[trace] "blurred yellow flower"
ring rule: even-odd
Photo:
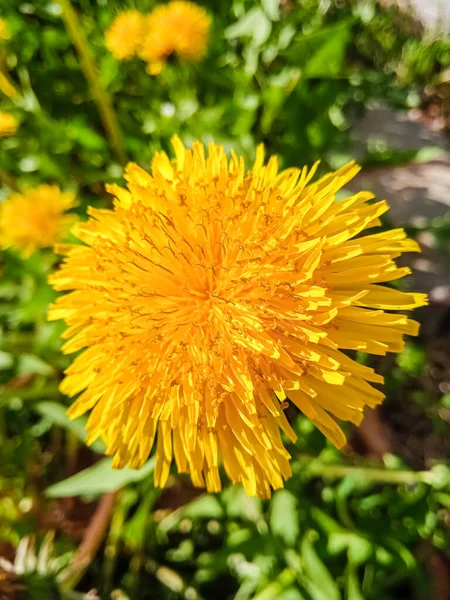
[[[0,137],[12,136],[16,133],[18,125],[16,118],[12,115],[8,113],[0,112]]]
[[[10,37],[10,33],[7,24],[4,19],[0,18],[0,41],[8,40]]]
[[[284,413],[288,398],[339,448],[346,440],[334,418],[359,424],[365,407],[380,404],[384,395],[370,384],[384,381],[373,369],[357,363],[339,349],[356,350],[382,355],[402,350],[404,334],[417,335],[418,322],[386,311],[426,305],[426,295],[401,292],[381,284],[406,275],[410,270],[393,262],[401,253],[420,250],[401,228],[363,236],[364,230],[381,224],[379,217],[389,209],[385,201],[372,203],[373,194],[361,192],[336,202],[336,193],[360,170],[352,163],[311,183],[317,164],[311,170],[291,168],[280,172],[275,156],[265,166],[262,146],[251,171],[246,172],[243,157],[226,158],[224,147],[211,143],[208,151],[197,141],[189,151],[176,136],[173,140],[176,158],[171,161],[163,151],[154,156],[151,175],[134,163],[127,166],[128,191],[112,184],[107,190],[116,197],[113,210],[89,209],[90,221],[76,225],[73,232],[84,245],[63,245],[56,249],[66,256],[60,270],[50,279],[57,290],[73,292],[59,298],[50,310],[50,318],[66,320],[64,352],[71,353],[86,348],[68,369],[61,390],[72,397],[82,392],[69,411],[72,419],[93,408],[87,426],[89,443],[100,437],[105,441],[114,466],[139,468],[148,457],[157,435],[155,484],[165,485],[173,459],[180,472],[189,472],[194,484],[215,492],[221,489],[220,462],[231,481],[243,484],[248,494],[266,497],[291,475],[290,456],[282,443],[281,431],[294,442],[296,436]]]
[[[160,6],[147,16],[146,25],[146,33],[140,53],[141,57],[148,63],[148,72],[155,75],[160,72],[167,58],[172,54],[176,54],[181,58],[188,61],[199,61],[205,54],[208,42],[211,20],[204,9],[193,3],[181,0],[176,0]]]
[[[73,193],[63,193],[57,185],[41,185],[21,193],[14,193],[0,205],[0,245],[4,248],[12,247],[21,252],[24,256],[28,256],[38,248],[50,247],[62,240],[76,220],[76,215],[64,213],[77,204]]]
[[[145,16],[136,10],[129,10],[119,13],[106,33],[106,47],[114,56],[117,60],[125,60],[130,58],[136,54],[142,43],[145,27]]]

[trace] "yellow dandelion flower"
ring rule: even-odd
[[[145,16],[136,10],[129,10],[119,13],[106,33],[106,46],[116,59],[121,60],[127,60],[136,54],[142,44],[145,28]]]
[[[0,243],[3,248],[13,247],[21,252],[24,256],[28,256],[38,248],[50,247],[61,241],[76,220],[76,216],[65,212],[76,205],[74,194],[62,192],[57,185],[41,185],[37,187],[27,190],[23,193],[14,193],[0,205]]]
[[[8,113],[0,112],[0,137],[13,136],[16,132],[18,127],[18,123],[15,117]]]
[[[4,19],[0,18],[0,41],[4,41],[10,39],[10,32],[8,27],[7,24]]]
[[[64,353],[85,349],[68,369],[60,390],[71,396],[82,392],[68,412],[72,419],[93,408],[87,426],[89,444],[101,436],[116,467],[139,468],[147,458],[157,436],[155,482],[160,487],[165,485],[173,459],[180,472],[189,472],[194,485],[220,491],[219,466],[221,462],[231,481],[242,483],[249,495],[267,496],[291,475],[289,456],[282,442],[281,431],[293,441],[296,437],[284,413],[288,398],[339,448],[346,440],[334,418],[359,424],[365,407],[380,404],[384,394],[370,385],[384,380],[369,367],[358,364],[340,350],[358,350],[381,355],[402,350],[404,334],[416,335],[419,325],[405,316],[385,310],[407,309],[427,303],[425,295],[399,292],[382,284],[406,275],[409,269],[397,267],[393,259],[403,252],[419,250],[401,229],[362,236],[364,230],[378,225],[388,206],[384,201],[371,204],[372,194],[364,191],[337,202],[336,194],[359,170],[353,163],[312,183],[317,164],[309,171],[292,168],[280,172],[274,156],[265,167],[262,146],[252,170],[246,173],[243,159],[233,153],[229,161],[222,147],[211,143],[208,152],[197,141],[189,151],[176,136],[173,140],[176,158],[171,161],[163,151],[154,156],[151,175],[134,163],[127,166],[128,191],[112,184],[107,190],[116,197],[113,210],[89,209],[90,221],[76,225],[73,232],[85,245],[65,245],[56,249],[66,256],[62,267],[50,280],[58,291],[73,290],[52,305],[49,318],[66,320]]]
[[[165,5],[157,7],[147,18],[146,25],[146,33],[140,54],[149,65],[148,69],[151,74],[157,74],[163,66],[168,56],[175,53],[181,58],[188,61],[198,61],[204,56],[208,43],[211,20],[204,9],[193,3],[185,1],[175,0]]]

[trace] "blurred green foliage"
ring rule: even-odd
[[[337,473],[328,467],[348,466],[347,458],[332,450],[307,420],[292,414],[299,441],[292,447],[294,477],[267,502],[247,498],[240,488],[229,488],[217,495],[197,495],[184,478],[174,479],[168,493],[153,489],[151,458],[141,471],[113,471],[100,443],[90,451],[84,447],[84,421],[69,422],[64,411],[67,401],[58,393],[58,383],[69,360],[60,353],[62,324],[46,322],[47,305],[56,297],[46,279],[58,260],[51,251],[42,251],[24,260],[11,250],[1,256],[0,314],[0,543],[16,545],[28,534],[54,527],[59,530],[55,553],[72,556],[80,537],[63,523],[92,518],[92,502],[105,493],[119,491],[105,545],[77,587],[85,592],[96,587],[101,598],[216,600],[358,600],[431,597],[431,581],[425,565],[438,551],[449,552],[448,512],[450,501],[449,472],[444,463],[425,481],[392,455],[385,458],[385,473],[400,471],[406,479],[371,480],[363,473],[375,465],[352,456],[355,474]],[[159,77],[149,77],[141,60],[118,63],[104,48],[104,34],[116,13],[132,4],[110,0],[80,0],[73,2],[97,64],[100,83],[112,97],[128,158],[147,167],[155,150],[169,150],[169,139],[175,132],[188,143],[194,139],[219,142],[252,160],[258,143],[264,142],[269,153],[279,154],[283,166],[301,166],[322,158],[323,168],[337,167],[350,158],[352,123],[371,101],[384,101],[395,108],[418,107],[424,86],[444,86],[450,62],[449,38],[427,39],[416,22],[392,8],[381,10],[374,0],[339,2],[328,0],[242,0],[201,2],[214,18],[209,54],[197,65],[169,61]],[[10,193],[8,181],[24,187],[51,181],[78,192],[81,219],[88,204],[109,206],[103,184],[122,180],[123,168],[110,145],[71,40],[64,27],[59,3],[50,0],[0,1],[0,14],[6,21],[13,37],[0,45],[0,64],[18,91],[16,98],[0,97],[0,110],[11,112],[21,121],[17,136],[0,139],[0,173],[8,176],[0,190],[2,200]],[[408,345],[394,365],[386,364],[388,394],[404,394],[419,405],[432,396],[433,413],[427,417],[447,433],[442,411],[450,408],[448,393],[422,391],[418,379],[430,368],[427,354],[420,342]],[[365,165],[374,166],[421,159],[413,152],[390,149],[377,153],[368,148]],[[431,231],[440,249],[449,252],[449,219],[444,217],[415,232]],[[36,572],[25,577],[36,598],[60,597],[53,580],[42,593]],[[133,5],[145,13],[158,4],[150,0],[136,0]]]

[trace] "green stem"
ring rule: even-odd
[[[106,132],[114,149],[118,159],[122,164],[126,164],[127,158],[125,150],[123,146],[121,133],[116,115],[114,111],[110,95],[101,85],[99,76],[92,53],[86,39],[79,19],[69,0],[57,0],[62,9],[62,16],[67,30],[79,55],[81,66],[91,90],[92,95],[96,103]]]
[[[308,467],[307,472],[314,477],[342,478],[347,476],[351,476],[363,478],[368,481],[379,483],[404,484],[409,484],[422,483],[433,484],[436,478],[432,471],[394,471],[383,469],[338,465],[331,465],[318,462],[312,462]]]

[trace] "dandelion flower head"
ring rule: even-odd
[[[0,137],[5,137],[14,135],[17,131],[18,125],[17,119],[10,113],[0,112]]]
[[[234,154],[228,159],[222,146],[211,143],[207,151],[198,141],[190,151],[174,137],[175,160],[160,152],[153,157],[152,174],[132,163],[126,169],[127,189],[109,185],[108,190],[115,198],[113,210],[89,209],[90,221],[76,225],[73,232],[85,245],[63,245],[58,249],[66,259],[51,281],[58,291],[72,290],[52,305],[49,318],[67,321],[65,353],[83,351],[68,369],[61,390],[72,397],[81,392],[69,411],[72,419],[93,408],[87,426],[89,443],[102,437],[115,467],[139,468],[148,457],[156,437],[155,484],[164,487],[173,458],[180,472],[189,472],[194,484],[215,492],[220,489],[219,464],[233,482],[242,483],[248,494],[266,497],[291,475],[289,457],[280,433],[295,441],[295,434],[284,413],[288,398],[339,448],[346,440],[335,418],[359,424],[365,407],[379,404],[384,395],[370,384],[383,382],[373,369],[355,362],[340,350],[358,350],[381,355],[402,350],[404,334],[416,335],[419,325],[402,314],[387,312],[426,304],[425,295],[399,292],[383,284],[408,274],[407,267],[397,267],[393,260],[403,252],[419,250],[401,229],[367,234],[363,231],[380,224],[379,218],[389,208],[385,201],[371,203],[373,195],[365,191],[336,202],[336,194],[359,170],[353,163],[312,183],[316,168],[279,170],[275,156],[265,166],[262,146],[251,171],[246,172],[243,159]]]
[[[74,194],[62,192],[57,185],[41,185],[37,187],[29,189],[22,193],[15,192],[5,201],[0,206],[0,233],[1,247],[6,248],[12,247],[19,251],[25,256],[29,256],[38,248],[50,247],[62,240],[76,220],[76,216],[65,212],[76,205]]]
[[[146,17],[146,33],[140,55],[148,64],[148,69],[151,74],[159,73],[168,57],[174,54],[187,61],[199,61],[204,55],[208,44],[211,19],[203,8],[194,3],[181,0],[175,0],[165,5],[159,6]]]
[[[106,33],[106,46],[116,59],[121,60],[127,60],[136,54],[142,44],[145,28],[145,16],[137,10],[129,10],[119,13]]]

